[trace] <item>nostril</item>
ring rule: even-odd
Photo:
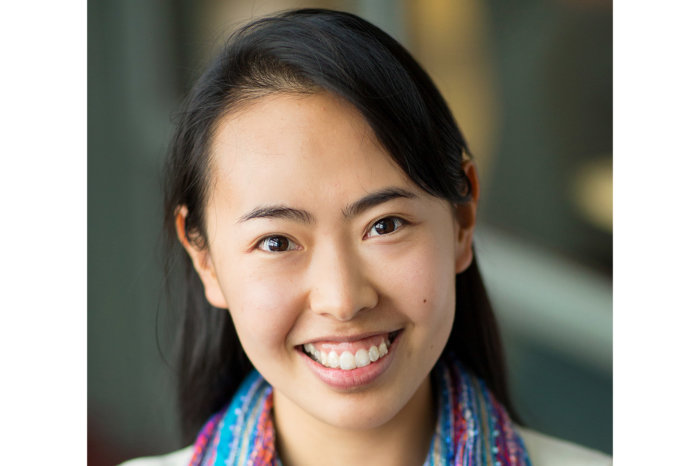
[[[369,284],[364,284],[359,287],[329,287],[324,289],[320,288],[314,289],[310,296],[310,307],[313,312],[323,315],[331,316],[340,321],[347,321],[353,319],[357,314],[376,307],[378,303],[379,299],[378,293]]]
[[[342,246],[337,244],[328,244],[327,247],[319,247],[314,251],[314,255],[308,270],[308,279],[311,284],[309,296],[309,308],[317,314],[329,316],[341,321],[348,321],[354,318],[358,313],[375,307],[378,302],[378,293],[365,271],[359,258]]]

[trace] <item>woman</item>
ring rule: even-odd
[[[181,342],[179,400],[186,435],[195,445],[169,456],[148,460],[160,464],[369,464],[565,464],[570,459],[608,465],[604,456],[521,429],[514,424],[497,326],[474,257],[472,241],[480,186],[470,152],[445,102],[425,72],[397,42],[364,20],[346,13],[306,9],[258,20],[237,31],[195,86],[181,116],[168,159],[165,213],[166,230],[183,245],[188,282]]]

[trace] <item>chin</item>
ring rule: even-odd
[[[362,430],[370,430],[380,427],[388,422],[395,417],[400,410],[401,406],[392,406],[379,400],[369,402],[359,399],[352,401],[344,401],[337,403],[331,403],[332,407],[326,406],[322,412],[318,413],[320,420],[339,429]],[[353,397],[349,394],[345,394],[344,397]]]

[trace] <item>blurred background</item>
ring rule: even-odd
[[[519,413],[528,427],[610,453],[612,449],[612,3],[606,0],[375,0],[350,1],[89,0],[88,11],[88,460],[91,465],[113,465],[131,457],[164,453],[182,447],[176,417],[168,313],[164,294],[160,248],[160,170],[172,129],[171,120],[182,98],[224,39],[237,26],[255,17],[283,9],[312,6],[351,11],[384,29],[407,47],[433,78],[451,106],[476,158],[483,187],[476,247],[484,277],[502,326],[510,371],[511,388]]]

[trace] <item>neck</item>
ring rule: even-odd
[[[285,466],[343,464],[360,464],[364,466],[383,465],[422,465],[428,453],[436,422],[436,416],[431,393],[430,377],[428,376],[405,406],[390,420],[382,425],[369,429],[348,429],[330,425],[306,413],[273,391],[274,401],[274,417],[277,439],[277,451]]]

